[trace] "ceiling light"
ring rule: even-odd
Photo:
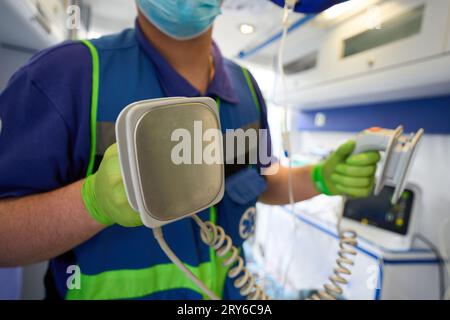
[[[239,29],[242,34],[246,35],[254,33],[255,29],[256,28],[252,25],[244,23],[239,26]]]

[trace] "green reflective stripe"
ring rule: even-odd
[[[175,289],[190,289],[202,295],[205,300],[209,298],[174,264],[168,263],[154,266],[149,268],[132,270],[126,270],[108,271],[95,275],[91,275],[81,274],[80,289],[71,289],[67,291],[66,300],[99,300],[122,299],[132,299],[147,296],[159,292]],[[199,279],[213,279],[211,273],[212,267],[210,262],[201,264],[197,267],[186,265]]]
[[[91,116],[90,120],[91,138],[91,142],[89,158],[89,162],[86,176],[90,176],[93,172],[95,160],[96,148],[96,144],[97,140],[96,133],[97,113],[98,109],[99,83],[100,74],[99,69],[99,58],[97,50],[91,42],[87,40],[81,40],[81,44],[82,43],[88,48],[91,54],[92,58],[92,83],[91,106]]]
[[[213,248],[209,248],[209,252],[211,264],[211,273],[213,277],[211,283],[213,284],[210,288],[218,297],[222,297],[224,291],[227,274],[229,269],[228,267],[224,267],[222,263],[225,260],[222,258],[218,258],[216,252]],[[217,225],[217,208],[214,206],[209,208],[210,216],[210,220],[213,224]],[[220,113],[221,101],[219,97],[216,98],[216,103],[219,114],[220,118]]]
[[[242,71],[247,82],[247,84],[251,92],[252,96],[252,97],[257,108],[259,113],[261,113],[261,106],[257,95],[252,81],[249,73],[247,69],[243,68],[242,67]]]
[[[222,257],[217,257],[216,251],[212,248],[210,248],[211,272],[212,277],[213,275],[212,285],[211,289],[217,296],[222,298],[225,287],[226,280],[227,278],[227,274],[231,266],[227,267],[223,266],[223,261],[230,257],[230,253]],[[210,220],[213,224],[217,225],[217,208],[214,206],[210,208]],[[241,251],[239,248],[239,255]]]
[[[221,281],[221,279],[217,278],[217,271],[218,267],[220,267],[217,262],[217,258],[216,251],[212,248],[210,246],[209,251],[210,258],[211,264],[211,276],[212,276],[211,280],[212,285],[210,289],[217,295],[220,297],[221,296],[223,291],[219,291],[219,281]],[[210,220],[215,226],[217,222],[217,210],[215,206],[209,208],[210,216]]]
[[[221,102],[220,98],[217,97],[216,100],[217,108],[219,112],[219,118],[220,116],[220,108]]]

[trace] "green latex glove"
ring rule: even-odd
[[[142,225],[139,214],[133,210],[129,204],[126,194],[121,173],[120,165],[118,156],[117,145],[113,144],[105,152],[103,159],[97,172],[86,179],[82,188],[82,198],[88,211],[93,218],[98,222],[105,225],[109,225],[118,224],[125,227],[133,227]]]
[[[347,195],[353,197],[365,197],[369,196],[373,188],[375,180],[376,165],[380,159],[380,154],[376,151],[371,151],[353,155],[351,154],[355,148],[355,141],[351,140],[341,146],[324,161],[315,166],[312,172],[312,179],[318,191],[328,195]]]

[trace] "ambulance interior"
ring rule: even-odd
[[[424,129],[425,133],[419,144],[399,205],[391,205],[389,200],[394,188],[387,186],[379,195],[366,199],[345,202],[342,197],[322,195],[290,206],[271,206],[258,204],[254,234],[244,245],[247,265],[270,297],[274,299],[305,299],[328,282],[336,267],[339,242],[336,225],[340,216],[358,232],[357,253],[341,298],[371,300],[410,299],[450,299],[450,174],[448,168],[450,149],[450,0],[351,0],[335,6],[317,15],[292,13],[283,55],[283,64],[287,79],[282,81],[277,67],[282,29],[282,8],[267,0],[224,0],[222,12],[214,24],[214,39],[224,56],[248,68],[259,84],[267,103],[273,150],[274,155],[284,164],[288,161],[284,155],[282,136],[286,109],[290,134],[292,165],[296,167],[314,163],[325,158],[336,146],[368,128],[377,127],[393,129],[402,124],[406,133]],[[133,27],[137,9],[127,0],[2,0],[0,4],[0,90],[4,89],[12,75],[38,51],[70,39],[94,38]],[[43,279],[48,264],[41,263],[20,268],[0,269],[0,299],[44,299]],[[81,16],[80,28],[67,28],[71,15]]]

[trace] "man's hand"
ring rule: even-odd
[[[96,221],[106,225],[118,224],[127,227],[133,227],[142,225],[139,214],[133,210],[129,204],[126,194],[121,173],[117,149],[117,145],[113,144],[105,152],[103,159],[97,172],[86,179],[83,185],[82,192],[82,198],[89,213]]]
[[[315,185],[319,192],[330,195],[347,195],[353,197],[365,197],[369,196],[374,185],[375,178],[376,166],[380,158],[379,152],[373,151],[352,155],[352,153],[355,148],[355,142],[351,140],[342,145],[323,162],[315,166],[312,172],[312,177]]]

